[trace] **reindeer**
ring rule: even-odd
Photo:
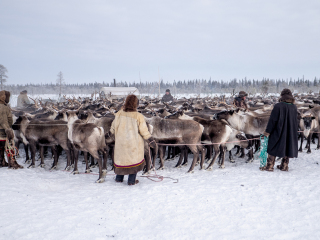
[[[96,183],[101,183],[105,181],[105,177],[107,172],[106,159],[107,152],[108,150],[105,141],[105,135],[103,127],[98,127],[92,123],[83,123],[79,120],[77,116],[79,109],[75,111],[67,111],[68,123],[68,137],[73,147],[76,151],[75,156],[75,161],[73,173],[75,174],[79,173],[77,168],[78,156],[78,151],[83,151],[88,152],[98,161],[99,167],[99,177]],[[99,155],[99,152],[103,154],[104,158],[103,162]]]
[[[268,123],[269,117],[268,115],[264,115],[257,117],[245,114],[240,114],[233,110],[228,110],[230,111],[223,111],[219,113],[217,113],[215,117],[220,120],[223,119],[227,121],[230,125],[232,127],[236,129],[245,133],[248,139],[254,138],[259,136],[264,133],[265,130]],[[247,163],[252,162],[253,160],[253,151],[252,147],[249,151],[249,157],[247,161]]]
[[[152,135],[158,143],[179,144],[180,147],[186,146],[190,149],[194,156],[193,161],[190,168],[188,172],[192,172],[198,159],[199,154],[198,151],[202,151],[202,157],[200,165],[200,169],[204,168],[203,167],[204,158],[203,149],[201,145],[200,147],[200,142],[203,129],[200,124],[194,121],[186,120],[171,120],[163,119],[159,117],[154,117],[150,118],[145,118],[147,123],[153,127]],[[160,151],[160,158],[161,164],[159,169],[164,169],[163,156],[163,152]],[[176,167],[178,167],[181,162],[179,161]]]
[[[70,168],[71,163],[70,154],[70,150],[69,152],[71,146],[68,140],[68,131],[67,122],[59,120],[58,121],[52,120],[30,120],[25,116],[20,116],[16,121],[12,128],[15,130],[20,130],[23,135],[29,144],[31,152],[31,156],[32,162],[28,168],[35,168],[35,158],[37,145],[41,146],[40,147],[40,152],[41,160],[40,167],[44,167],[43,146],[48,146],[52,147],[53,152],[54,156],[54,162],[51,169],[56,169],[58,160],[58,156],[57,147],[59,145],[66,151],[67,155],[67,162],[66,171]]]

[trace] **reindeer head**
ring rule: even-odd
[[[55,119],[53,120],[62,120],[67,121],[68,120],[67,117],[66,111],[62,110],[64,111],[59,111]]]
[[[309,130],[313,127],[312,124],[314,120],[315,122],[315,117],[311,115],[305,115],[307,116],[303,116],[302,118],[305,128],[305,129]]]
[[[222,119],[226,120],[230,119],[228,118],[234,114],[234,110],[228,110],[230,111],[225,110],[223,111],[222,111],[218,113],[215,114],[215,119],[222,120]]]
[[[183,110],[179,110],[174,113],[170,115],[165,117],[165,119],[179,119],[182,115],[183,117],[184,111]]]

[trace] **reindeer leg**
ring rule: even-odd
[[[25,164],[26,163],[30,163],[29,152],[29,144],[25,144],[23,143],[26,156]]]
[[[301,140],[300,147],[298,151],[300,152],[304,151],[302,149],[302,146],[304,138],[304,134],[302,132],[301,135]]]
[[[212,157],[213,150],[213,146],[211,145],[207,145],[207,149],[206,162],[209,162]]]
[[[90,169],[90,168],[88,160],[88,156],[87,152],[83,152],[85,157],[85,161],[86,167],[85,173],[89,173],[93,171]]]
[[[311,131],[308,137],[307,142],[308,147],[307,154],[310,154],[311,152],[310,146],[311,146],[310,142],[311,142],[312,135]]]
[[[66,153],[67,157],[67,165],[70,165],[72,156],[73,155],[71,150],[67,147],[67,148],[64,149]]]
[[[320,133],[318,129],[318,135],[317,133],[318,137],[318,142],[316,150],[319,150],[320,148]]]
[[[185,150],[183,145],[181,148],[181,153],[178,161],[175,167],[177,168],[181,168],[181,166],[182,160],[184,156],[184,152]]]
[[[149,171],[153,170],[155,165],[154,165],[155,163],[156,153],[158,150],[158,146],[155,147],[157,148],[150,148],[150,169]]]
[[[261,144],[260,141],[261,140],[255,140],[255,152],[253,153],[257,153],[259,149]]]
[[[205,148],[202,146],[198,146],[198,148],[201,153],[201,159],[200,166],[200,170],[204,169],[203,166],[205,159]]]
[[[28,168],[33,168],[35,167],[35,163],[36,149],[36,143],[33,141],[29,141],[29,142],[31,153],[32,162]]]
[[[159,147],[159,151],[160,161],[160,168],[159,166],[158,170],[163,170],[164,168],[164,158],[163,160],[164,154],[164,148],[163,147]]]
[[[53,169],[57,169],[58,157],[58,152],[56,146],[54,146],[53,148],[52,146],[53,157],[54,155],[54,160],[53,164],[51,168],[51,170]],[[65,170],[70,170],[68,169],[67,168],[67,167],[66,166]]]
[[[244,148],[240,148],[241,154],[239,157],[240,158],[244,158],[245,156],[245,152]]]
[[[308,139],[311,133],[310,131],[308,138],[307,136],[307,142],[305,146],[305,149],[308,149],[308,143],[309,145]]]
[[[44,168],[45,164],[44,163],[44,147],[42,146],[40,146],[40,152],[41,164],[40,162],[39,167]]]
[[[186,166],[188,163],[188,155],[189,149],[185,146],[183,147],[184,151],[184,163],[183,161],[182,166]]]
[[[225,148],[223,145],[221,148],[221,154],[220,152],[221,159],[220,168],[225,168],[225,163],[224,165],[225,159]]]
[[[234,161],[231,149],[229,152],[229,160],[231,163],[235,163],[235,159]]]
[[[142,175],[148,175],[150,173],[151,159],[151,151],[149,146],[145,147],[144,151],[146,166],[145,164],[144,170]]]
[[[177,147],[173,148],[175,149],[173,157],[174,158],[180,154],[181,154],[181,148]]]
[[[167,148],[168,149],[167,152],[167,158],[164,160],[170,160],[171,159],[170,154],[172,150],[173,152],[173,147],[169,146]],[[167,147],[163,147],[165,148]]]
[[[103,151],[103,171],[104,169],[107,173],[107,161],[109,152],[109,148],[107,146]]]
[[[87,167],[88,163],[88,152],[83,152],[84,160],[83,162],[86,164]]]
[[[111,170],[114,170],[114,147],[113,145],[111,152],[112,166]]]
[[[105,181],[106,172],[103,172],[102,167],[102,162],[101,158],[96,159],[98,160],[99,170],[99,177],[97,181],[95,182],[97,183],[101,183]]]
[[[194,170],[195,165],[198,160],[199,155],[198,151],[197,146],[193,145],[187,145],[192,152],[194,156],[193,159],[193,161],[189,170],[188,169],[188,173],[192,173],[194,172],[193,168]]]
[[[213,148],[214,148],[215,155],[214,156],[206,170],[212,171],[211,170],[213,169],[213,165],[220,153],[220,149],[219,151],[220,147],[219,146],[215,144]]]
[[[90,168],[94,168],[98,166],[95,164],[94,157],[89,153],[88,152],[88,157],[92,158],[91,159],[91,161]]]
[[[74,158],[74,168],[72,172],[73,175],[78,174],[79,174],[78,167],[78,159],[79,151],[76,151],[77,153],[78,154],[74,153],[74,155],[78,155]],[[68,165],[68,163],[66,168],[67,170]]]
[[[222,157],[223,147],[224,146],[220,145],[220,151],[218,163],[220,165],[222,161]]]
[[[315,144],[315,137],[313,133],[312,136],[312,143]]]
[[[253,148],[252,146],[248,153],[249,156],[247,161],[246,162],[246,163],[250,163],[253,162],[254,158],[253,160]]]
[[[240,154],[241,148],[240,146],[236,146],[237,150],[235,155],[238,157],[240,157],[240,156],[241,152]]]

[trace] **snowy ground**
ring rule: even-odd
[[[262,172],[258,169],[260,161],[256,160],[250,164],[246,164],[244,159],[237,159],[235,164],[226,161],[226,169],[219,169],[216,164],[212,172],[196,170],[194,174],[186,174],[188,167],[177,169],[172,168],[177,160],[165,162],[166,169],[157,173],[161,175],[179,179],[178,184],[169,179],[157,183],[138,176],[140,183],[135,186],[129,186],[125,183],[115,183],[113,175],[108,175],[105,182],[100,184],[94,183],[98,176],[89,174],[71,175],[70,173],[61,171],[65,165],[65,157],[61,157],[57,170],[50,172],[49,168],[52,162],[49,155],[46,159],[46,168],[29,169],[25,168],[20,170],[10,170],[6,168],[0,168],[0,206],[1,212],[0,239],[145,239],[286,239],[320,239],[320,181],[319,177],[320,165],[319,153],[313,144],[311,154],[302,153],[298,159],[291,160],[288,173],[276,169],[272,172]],[[21,157],[17,162],[24,163],[24,152],[21,148]],[[80,171],[84,171],[84,165],[80,163]]]

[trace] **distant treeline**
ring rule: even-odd
[[[264,79],[260,80],[248,79],[245,78],[240,80],[234,79],[230,81],[205,80],[203,79],[188,80],[168,82],[160,81],[160,94],[163,95],[166,89],[170,89],[172,95],[181,94],[197,94],[204,93],[208,94],[221,93],[231,93],[243,90],[250,94],[263,93],[280,93],[283,88],[289,88],[292,90],[296,90],[302,93],[311,91],[315,92],[319,92],[320,84],[320,78],[314,78],[314,80],[309,80],[301,78],[295,79],[280,79],[276,80],[272,79]],[[29,94],[59,94],[59,85],[51,83],[49,84],[27,84],[23,85],[17,84],[6,84],[3,88],[14,94],[18,94],[23,90],[27,90]],[[103,87],[114,87],[114,79],[113,81],[98,83],[99,82],[79,84],[63,84],[62,89],[62,94],[91,94],[98,91]],[[129,83],[121,81],[116,81],[116,87],[137,87],[141,93],[152,95],[157,95],[159,92],[159,82],[137,82]]]

